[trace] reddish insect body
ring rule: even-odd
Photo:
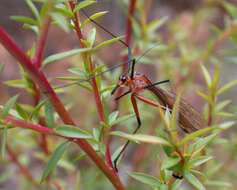
[[[131,100],[135,114],[137,119],[138,125],[133,134],[135,134],[139,128],[141,124],[140,116],[137,105],[137,99],[146,103],[152,106],[159,107],[166,109],[167,107],[172,111],[176,98],[175,94],[174,94],[156,86],[163,83],[169,82],[169,80],[166,80],[155,83],[153,83],[143,74],[138,73],[134,72],[135,60],[133,60],[132,63],[131,74],[123,75],[120,78],[118,83],[112,92],[113,95],[117,89],[121,87],[128,87],[129,90],[114,99],[117,100],[126,95],[131,93]],[[199,129],[204,127],[204,122],[201,116],[198,111],[197,111],[189,104],[183,99],[181,98],[178,108],[178,117],[179,125],[184,131],[188,133],[193,132]],[[150,91],[157,96],[158,102],[148,99],[139,94],[146,89]],[[122,149],[118,156],[114,161],[114,165],[117,170],[117,161],[129,143],[128,140]]]

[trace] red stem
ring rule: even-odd
[[[11,116],[7,116],[5,119],[6,123],[10,123],[14,125],[15,126],[27,129],[31,129],[35,131],[40,132],[42,134],[52,135],[54,132],[52,128],[48,128],[43,126],[39,124],[34,124],[27,122],[23,120],[15,119],[15,118]]]
[[[127,18],[126,25],[126,35],[125,42],[128,46],[129,48],[130,46],[132,35],[132,22],[131,18],[133,17],[135,11],[136,3],[138,1],[134,0],[130,0],[129,5]],[[124,73],[128,68],[128,64],[124,64],[123,69]],[[128,60],[128,56],[125,56],[124,58],[124,62],[126,62]]]
[[[130,0],[128,13],[126,27],[126,37],[125,41],[127,45],[130,45],[132,33],[132,22],[131,18],[133,17],[135,10],[136,4],[136,0]]]
[[[51,23],[51,19],[48,15],[47,17],[44,21],[42,25],[42,29],[40,30],[40,34],[38,39],[36,52],[35,56],[33,60],[33,63],[39,68],[41,67],[43,54],[47,38],[50,24]]]
[[[47,136],[45,134],[41,134],[40,141],[40,145],[45,154],[47,155],[51,152],[50,151],[48,147],[48,145]],[[46,126],[45,118],[41,117],[39,119],[39,124],[42,125]]]
[[[13,118],[15,117],[9,116],[5,118],[5,122],[13,125],[17,127],[25,128],[26,129],[30,129],[34,131],[40,132],[42,134],[59,136],[59,135],[56,134],[52,128],[48,128],[44,126],[38,124],[34,124],[21,120]],[[100,160],[95,158],[94,161],[101,170],[104,171],[105,175],[109,178],[112,183],[116,188],[118,190],[125,190],[125,189],[120,181],[117,174],[115,173],[113,169],[109,167],[102,162],[103,164],[101,164]],[[83,140],[76,138],[71,138],[60,136],[61,137],[62,137],[75,143],[81,146],[82,143],[80,142]],[[94,157],[98,157],[96,153],[95,153]],[[86,142],[85,140],[84,142]],[[94,153],[94,150],[93,151]]]
[[[95,77],[93,77],[92,80],[92,85],[94,97],[96,103],[97,111],[99,115],[100,121],[105,122],[105,118],[103,105],[101,99],[99,89]],[[80,26],[79,13],[76,12],[75,11],[73,20],[74,24],[74,28],[76,32],[79,42],[81,48],[83,48],[85,47],[83,43],[82,44],[83,39],[83,35]],[[106,148],[105,157],[106,161],[111,168],[113,168],[112,159],[111,161],[110,144],[108,140],[107,140],[106,144]],[[89,66],[90,72],[93,72],[94,68],[91,57],[89,54],[84,54],[84,58],[83,56],[85,62],[88,62]],[[73,11],[76,5],[76,2],[74,1],[69,1],[69,4],[72,11]],[[106,137],[106,134],[105,135]]]
[[[69,124],[73,124],[73,122],[69,114],[66,110],[62,103],[54,91],[43,72],[36,67],[26,55],[17,45],[13,40],[6,32],[1,26],[0,29],[0,41],[5,48],[17,59],[25,70],[27,70],[30,75],[36,84],[38,84],[42,92],[47,92],[46,94],[52,103],[55,108],[55,109],[63,121],[65,123]]]
[[[38,84],[41,91],[43,92],[47,92],[46,94],[54,107],[54,108],[64,123],[68,124],[75,125],[71,117],[58,97],[49,83],[46,77],[42,71],[38,69],[26,55],[17,45],[13,40],[6,32],[1,26],[0,29],[0,41],[3,46],[17,59],[22,66],[30,75],[34,81],[34,82]],[[82,139],[76,139],[76,143],[81,147],[94,162],[104,173],[115,187],[120,190],[124,189],[123,185],[120,180],[116,173],[102,160],[91,146],[86,140]],[[39,129],[38,126],[35,130]],[[46,129],[49,130],[51,129]]]
[[[43,53],[46,45],[46,42],[48,34],[51,21],[51,19],[50,15],[46,15],[46,16],[41,25],[40,30],[40,34],[37,41],[36,52],[34,57],[32,61],[32,63],[36,65],[36,67],[40,68],[42,64]],[[39,146],[41,147],[45,154],[49,154],[47,140],[46,136],[42,134],[40,139]],[[34,104],[35,106],[39,103],[41,95],[39,90],[35,82],[33,82],[34,98]],[[52,7],[52,3],[50,3],[48,8],[51,9]],[[39,124],[45,124],[41,122],[43,120],[40,120]]]
[[[101,101],[99,90],[95,77],[93,77],[92,80],[92,87],[94,92],[94,96],[98,113],[100,118],[100,121],[105,122],[105,117],[104,112],[103,105]],[[85,46],[82,41],[83,41],[84,38],[80,27],[80,22],[79,18],[80,18],[77,12],[76,13],[75,11],[73,20],[74,26],[75,31],[76,31],[79,42],[81,48],[84,48]],[[91,56],[87,54],[84,54],[84,60],[88,60],[88,61],[90,72],[93,72],[94,68],[94,66],[92,62]],[[76,5],[76,2],[72,0],[68,2],[72,11],[73,11]]]

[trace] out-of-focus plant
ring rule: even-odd
[[[175,18],[164,17],[148,20],[149,13],[152,9],[152,1],[131,0],[127,3],[122,1],[117,3],[124,9],[128,10],[127,23],[126,43],[131,45],[133,57],[140,57],[137,67],[143,63],[143,68],[153,67],[153,73],[159,74],[159,79],[167,77],[171,80],[171,86],[177,89],[177,99],[172,111],[155,109],[141,103],[139,107],[142,118],[142,128],[138,135],[129,133],[136,125],[129,99],[124,97],[117,109],[112,111],[110,93],[122,69],[107,72],[108,66],[99,59],[98,52],[105,47],[111,47],[115,43],[119,43],[124,37],[116,37],[100,42],[96,39],[98,31],[91,21],[110,14],[106,11],[93,13],[88,19],[83,12],[85,8],[96,6],[98,2],[89,0],[78,2],[71,0],[53,0],[39,1],[25,0],[32,13],[32,17],[18,16],[11,16],[13,20],[23,24],[23,28],[33,31],[37,38],[36,42],[24,52],[6,32],[4,28],[0,27],[0,43],[19,61],[21,78],[12,80],[4,81],[5,86],[24,89],[33,100],[32,104],[21,103],[21,93],[12,97],[1,106],[0,118],[1,140],[1,163],[5,163],[6,167],[11,167],[14,163],[20,172],[21,177],[6,169],[0,175],[0,183],[5,181],[23,179],[18,181],[19,189],[105,189],[112,188],[101,174],[105,175],[116,189],[145,189],[149,188],[157,190],[170,189],[235,189],[234,180],[236,176],[233,163],[236,159],[236,138],[234,126],[236,113],[228,108],[237,109],[228,98],[224,100],[223,94],[229,92],[237,84],[236,80],[221,85],[222,68],[229,62],[235,63],[237,7],[227,1],[206,1],[200,8]],[[179,130],[177,121],[178,117],[180,98],[185,98],[187,94],[199,95],[203,100],[202,107],[194,101],[186,100],[199,109],[206,121],[204,128],[189,134]],[[58,27],[64,31],[66,36],[76,36],[79,48],[44,56],[44,50],[49,39],[47,37],[51,26]],[[49,66],[54,67],[64,59],[69,61],[67,76],[57,76],[59,80],[77,84],[78,88],[60,88],[49,83],[52,79],[43,74]],[[121,148],[120,137],[139,144],[134,152],[130,154],[128,161],[124,161],[124,156],[119,165],[119,173],[113,168],[113,161]],[[225,19],[222,27],[215,26],[213,21],[218,14],[219,9],[225,10]],[[84,119],[76,112],[75,123],[72,118],[74,110],[85,113]],[[227,160],[222,160],[216,148],[227,156]],[[94,166],[87,163],[90,159],[96,164]],[[0,73],[4,72],[4,68],[1,64]],[[148,96],[155,99],[150,93],[144,92]],[[79,152],[76,146],[80,147],[84,152]],[[124,184],[120,181],[122,177],[126,179]],[[123,167],[124,163],[131,167]],[[116,125],[116,131],[111,132]],[[206,39],[199,43],[199,39]],[[165,29],[165,34],[160,29]],[[63,98],[64,103],[59,99]],[[120,131],[123,125],[124,130]]]

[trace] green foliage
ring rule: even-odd
[[[5,118],[9,113],[9,112],[15,105],[18,98],[18,95],[16,95],[14,96],[7,101],[5,105],[4,105],[2,110],[1,111],[1,117],[0,115],[1,118]]]
[[[80,10],[89,6],[97,2],[95,1],[90,0],[86,0],[84,1],[83,1],[77,4],[77,5],[74,10],[74,12],[80,11]]]
[[[184,175],[185,179],[196,188],[199,190],[205,190],[206,189],[202,184],[192,173],[188,172],[187,171]]]
[[[152,176],[142,173],[132,172],[134,173],[131,173],[128,175],[135,179],[139,181],[152,187],[154,187],[159,188],[162,184],[159,179],[156,178]]]
[[[91,22],[91,20],[95,20],[98,19],[98,18],[103,16],[107,14],[109,12],[107,11],[100,11],[102,12],[98,12],[92,15],[81,24],[81,28],[83,28]]]
[[[59,126],[56,128],[55,129],[56,134],[67,137],[74,138],[81,138],[81,139],[83,138],[88,139],[92,138],[92,135],[86,131],[81,129],[74,126],[66,125],[62,125],[64,126]]]
[[[135,135],[127,134],[122,132],[116,131],[112,132],[111,131],[111,135],[113,135],[125,138],[131,141],[138,142],[148,143],[153,144],[160,144],[170,146],[172,145],[167,141],[164,139],[160,137],[153,136],[140,134],[133,134]]]
[[[5,159],[6,152],[7,138],[8,127],[7,126],[3,128],[1,138],[1,158],[4,159]]]
[[[63,155],[63,154],[70,143],[71,142],[67,141],[63,143],[58,146],[53,153],[44,170],[41,178],[41,184],[49,175],[56,167],[58,162],[61,158]]]
[[[61,60],[68,57],[74,56],[81,53],[86,52],[91,50],[88,48],[81,48],[79,49],[75,49],[67,51],[62,53],[58,53],[53,55],[51,55],[48,57],[43,61],[43,65],[47,65],[48,64],[56,61]]]
[[[49,101],[45,103],[45,119],[47,126],[47,127],[52,128],[56,127],[55,126],[55,122],[54,111],[53,107]]]
[[[115,18],[114,13],[107,11],[96,12],[99,1],[86,0],[78,2],[73,11],[70,7],[68,1],[62,0],[45,1],[41,0],[24,0],[32,16],[14,16],[10,18],[23,25],[23,28],[32,30],[38,39],[43,28],[46,17],[50,17],[54,30],[64,30],[63,34],[73,40],[66,45],[67,50],[61,50],[61,39],[55,39],[59,47],[52,47],[48,37],[47,45],[59,53],[45,52],[40,72],[56,70],[62,67],[61,63],[67,58],[67,73],[61,74],[53,78],[47,73],[50,83],[57,84],[54,79],[66,82],[65,87],[75,84],[75,88],[68,88],[62,89],[56,85],[57,92],[61,92],[60,97],[78,126],[62,124],[59,117],[48,98],[43,98],[48,92],[41,91],[41,99],[36,101],[36,91],[38,87],[22,68],[20,73],[21,77],[3,82],[7,87],[16,88],[28,92],[26,98],[20,103],[15,95],[1,105],[0,129],[1,135],[1,158],[6,158],[1,160],[8,168],[13,161],[6,159],[8,154],[7,143],[11,145],[22,165],[31,170],[32,162],[40,169],[38,161],[45,162],[50,154],[51,156],[41,176],[41,182],[47,180],[46,186],[39,187],[29,181],[22,171],[16,174],[6,171],[0,174],[0,185],[8,179],[15,179],[11,176],[18,177],[17,183],[23,184],[21,189],[55,189],[57,185],[63,189],[73,188],[80,189],[113,189],[99,170],[94,165],[87,163],[88,158],[86,153],[77,151],[76,146],[70,146],[68,141],[61,144],[55,149],[55,144],[59,143],[61,139],[86,139],[105,161],[106,143],[110,142],[111,160],[115,160],[127,140],[138,143],[135,147],[130,144],[120,159],[119,171],[126,182],[126,189],[152,189],[156,190],[227,189],[236,189],[236,170],[235,165],[237,152],[236,123],[237,106],[234,94],[237,83],[236,79],[232,80],[225,70],[234,66],[227,63],[236,63],[237,38],[236,33],[237,6],[225,0],[221,1],[203,1],[201,6],[189,11],[169,14],[169,11],[163,11],[160,3],[153,1],[153,6],[146,6],[146,1],[137,0],[134,15],[129,16],[132,24],[131,41],[132,58],[139,58],[135,69],[142,73],[142,69],[146,70],[148,78],[156,75],[161,79],[170,79],[171,83],[167,86],[158,86],[165,90],[169,89],[176,90],[176,100],[172,109],[167,107],[155,108],[139,101],[138,107],[142,123],[139,134],[131,134],[137,125],[135,116],[130,99],[130,94],[119,100],[119,106],[114,104],[111,92],[123,70],[123,63],[117,64],[117,60],[110,61],[115,54],[126,57],[127,47],[123,47],[120,42],[128,35],[120,30],[115,32],[124,34],[121,36],[103,37],[100,28],[92,22],[106,17],[119,28],[126,23],[121,21],[124,17]],[[181,100],[186,100],[201,113],[205,122],[203,128],[188,134],[183,132],[179,125]],[[29,130],[24,130],[8,124],[3,120],[9,115],[34,124],[39,124],[49,128],[57,135],[54,136],[39,135]],[[80,27],[83,38],[79,40],[75,32],[74,17],[75,13],[79,15]],[[127,17],[129,1],[116,1],[116,9],[121,9]],[[37,40],[29,49],[27,54],[33,61],[37,48]],[[99,115],[98,100],[101,100],[104,117],[104,121]],[[158,102],[153,95],[144,89],[144,96]],[[82,11],[88,8],[93,11],[88,18]],[[4,65],[0,64],[0,71],[1,77],[5,75]],[[61,172],[51,175],[58,165]],[[37,169],[33,176],[38,179]],[[95,76],[96,88],[92,77]],[[95,100],[97,90],[99,98]],[[177,179],[172,176],[178,176],[183,179]],[[120,51],[115,44],[122,47]],[[218,25],[216,18],[221,21]],[[73,47],[67,48],[72,43]]]

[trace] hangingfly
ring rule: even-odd
[[[115,87],[111,93],[113,95],[119,88],[123,87],[127,87],[129,90],[115,98],[115,100],[118,100],[127,94],[131,94],[131,100],[138,124],[136,128],[133,133],[134,135],[140,127],[141,123],[139,112],[137,105],[137,100],[142,101],[152,106],[159,107],[164,109],[168,108],[172,111],[177,96],[173,93],[156,86],[160,84],[169,82],[169,80],[160,81],[155,83],[153,83],[143,74],[135,72],[134,69],[136,62],[133,58],[131,68],[131,72],[120,76],[118,83]],[[195,131],[204,127],[204,121],[202,117],[199,112],[194,109],[191,105],[181,98],[178,108],[178,118],[179,126],[184,132],[190,133]],[[158,102],[148,99],[139,94],[146,89],[150,91],[157,96]],[[129,143],[128,141],[123,147],[121,151],[118,155],[114,161],[114,166],[117,171],[117,162],[118,160]]]

